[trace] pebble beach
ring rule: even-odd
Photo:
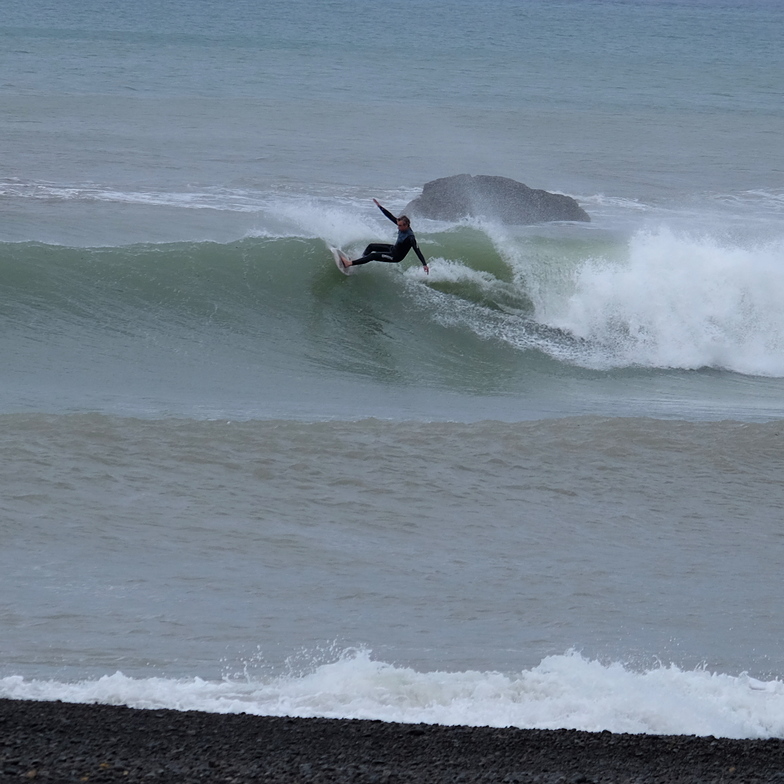
[[[53,782],[265,782],[287,784],[296,782],[381,783],[501,782],[512,784],[571,782],[687,783],[696,782],[767,782],[784,780],[784,739],[736,740],[711,737],[638,735],[573,731],[400,724],[361,720],[310,719],[136,709],[115,706],[0,700],[0,775],[3,782],[30,780]]]

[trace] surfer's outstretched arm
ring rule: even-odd
[[[429,267],[427,262],[415,239],[412,239],[412,246],[422,265],[426,273],[429,274]]]
[[[395,216],[380,204],[377,199],[374,198],[373,201],[379,208],[386,217],[394,223],[397,223],[398,218]]]

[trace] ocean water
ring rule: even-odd
[[[0,0],[0,457],[0,696],[252,713],[740,737],[784,737],[784,307],[784,103],[782,93],[784,13],[778,0],[524,0],[454,0],[267,4],[250,0],[56,3]],[[373,206],[373,196],[398,213],[429,179],[465,172],[506,176],[578,199],[592,223],[505,227],[489,221],[413,222],[431,274],[411,258],[398,265],[369,265],[347,279],[333,267],[329,245],[357,254],[369,241],[391,241],[394,229]]]

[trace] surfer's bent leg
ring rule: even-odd
[[[352,261],[352,266],[364,264],[373,261],[393,262],[393,257],[392,253],[393,245],[382,243],[371,243],[365,249],[363,255],[359,258]]]

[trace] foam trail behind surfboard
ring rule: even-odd
[[[351,275],[354,271],[354,267],[346,267],[344,261],[348,261],[348,259],[339,248],[329,247],[336,265],[341,272],[345,275]]]

